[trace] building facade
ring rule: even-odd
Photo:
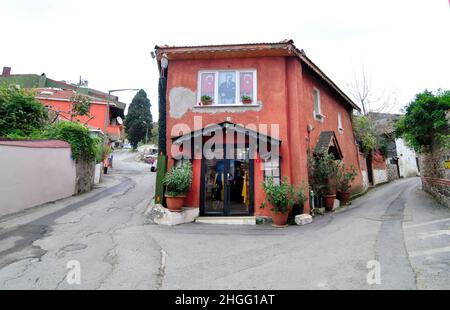
[[[123,139],[123,126],[122,121],[124,117],[125,104],[119,101],[117,96],[110,95],[100,91],[83,86],[76,85],[48,78],[44,73],[40,75],[32,74],[11,74],[11,68],[4,66],[0,80],[0,84],[4,84],[33,90],[36,98],[51,110],[58,113],[61,120],[67,120],[70,116],[70,111],[74,103],[73,99],[78,95],[85,97],[91,101],[90,116],[76,117],[77,120],[94,130],[101,131],[103,134],[106,130],[111,141],[117,141]]]
[[[166,142],[169,168],[190,159],[193,166],[193,184],[185,202],[186,206],[200,208],[200,214],[221,216],[240,215],[269,215],[270,209],[260,207],[266,198],[261,183],[267,178],[280,179],[285,177],[296,186],[308,181],[307,158],[321,149],[332,153],[347,165],[357,167],[358,174],[352,188],[355,192],[363,188],[360,158],[351,123],[351,111],[360,109],[301,51],[294,46],[293,41],[285,41],[277,43],[249,44],[210,46],[182,47],[156,46],[156,53],[161,74],[167,76],[166,115],[159,115],[166,118]],[[161,64],[162,60],[168,60],[167,70]],[[308,203],[303,211],[308,212]]]

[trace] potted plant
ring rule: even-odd
[[[304,205],[307,199],[307,197],[306,193],[308,192],[308,187],[307,185],[303,180],[299,188],[295,191],[294,196],[294,204],[292,212],[292,216],[294,217],[297,215],[303,214],[304,212]]]
[[[333,209],[334,201],[336,197],[336,179],[338,167],[333,155],[328,153],[324,153],[319,155],[314,158],[314,177],[320,185],[319,187],[325,199],[325,205],[326,209],[331,210]]]
[[[174,167],[164,176],[163,183],[166,187],[166,192],[165,196],[168,209],[173,212],[181,212],[184,201],[186,194],[191,186],[192,182],[192,166],[189,162],[178,168]]]
[[[211,105],[213,102],[212,97],[208,95],[202,95],[201,97],[201,101],[202,105]]]
[[[348,170],[345,166],[345,164],[341,164],[338,170],[337,177],[337,186],[339,197],[344,204],[348,203],[350,199],[350,192],[351,184],[354,180],[357,175],[357,171],[355,167],[351,166]]]
[[[247,95],[244,95],[241,97],[242,103],[247,104],[251,104],[252,102],[252,97],[251,97]]]
[[[294,202],[295,191],[292,185],[288,184],[287,178],[283,178],[278,184],[274,184],[273,179],[266,180],[262,185],[266,195],[266,199],[267,203],[271,205],[272,217],[273,222],[272,226],[279,228],[287,227],[287,222],[290,209]],[[261,206],[261,208],[266,208],[266,203],[265,201]]]

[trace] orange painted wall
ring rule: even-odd
[[[254,58],[203,60],[170,60],[167,90],[167,148],[170,159],[171,141],[171,128],[177,124],[186,124],[193,128],[195,116],[202,116],[202,128],[209,124],[227,121],[227,117],[231,117],[230,122],[242,124],[269,124],[276,123],[280,125],[281,153],[281,174],[298,186],[302,180],[307,182],[307,149],[310,144],[313,149],[321,130],[335,130],[343,154],[345,163],[353,165],[359,169],[357,148],[351,126],[350,109],[342,104],[334,93],[313,76],[303,67],[298,59],[294,57],[262,57]],[[179,118],[170,118],[170,91],[177,86],[187,88],[196,93],[197,89],[198,71],[208,69],[215,70],[252,68],[257,70],[257,99],[263,103],[260,111],[249,111],[238,113],[223,112],[209,113],[200,113],[190,110]],[[261,210],[259,207],[264,200],[264,193],[260,185],[263,180],[262,161],[255,160],[254,190],[255,194],[255,215],[270,214],[270,209]],[[200,174],[201,160],[193,160],[194,175],[192,188],[186,200],[187,206],[196,207],[200,206]],[[313,87],[319,88],[321,95],[322,112],[326,117],[323,125],[313,119],[313,102],[312,91]],[[339,110],[342,114],[342,120],[344,132],[341,136],[337,129],[338,125],[337,114]],[[308,134],[306,129],[309,122],[314,127],[308,144]],[[362,179],[359,173],[354,185],[362,183]],[[169,160],[169,169],[173,164],[173,160]],[[304,212],[309,212],[307,207]]]
[[[87,125],[99,129],[103,132],[105,123],[106,111],[106,104],[98,104],[92,103],[90,109],[90,115],[95,117],[87,122]],[[38,99],[45,105],[51,106],[53,110],[62,111],[62,116],[69,118],[69,114],[68,113],[71,109],[73,103],[68,101],[49,100],[45,99]],[[120,134],[121,126],[109,125],[107,129],[108,133]],[[80,117],[76,117],[75,119],[80,121],[83,125],[90,117],[84,116]]]
[[[319,80],[309,73],[309,69],[304,69],[303,81],[304,95],[304,101],[303,106],[305,109],[306,124],[311,124],[314,128],[310,135],[310,144],[311,150],[313,150],[321,131],[334,131],[336,135],[339,145],[343,154],[343,162],[348,166],[352,165],[358,169],[358,174],[353,183],[353,187],[357,187],[362,185],[362,179],[360,162],[358,159],[359,153],[352,127],[351,118],[352,110],[344,105],[333,92]],[[315,120],[313,115],[314,107],[313,91],[314,87],[320,91],[321,113],[326,116],[323,123]],[[342,134],[338,130],[338,112],[341,112],[342,126],[344,130]],[[305,135],[307,134],[305,124]]]

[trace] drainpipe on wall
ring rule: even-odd
[[[163,57],[160,61],[159,65],[160,69],[160,74],[158,90],[158,105],[159,109],[158,128],[158,157],[157,172],[155,188],[155,203],[165,205],[163,179],[166,172],[167,157],[166,134],[167,115],[166,108],[167,71],[168,61],[164,54]]]

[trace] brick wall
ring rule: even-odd
[[[450,208],[450,180],[426,177],[422,177],[422,185],[423,189],[432,195],[441,203],[446,206]]]

